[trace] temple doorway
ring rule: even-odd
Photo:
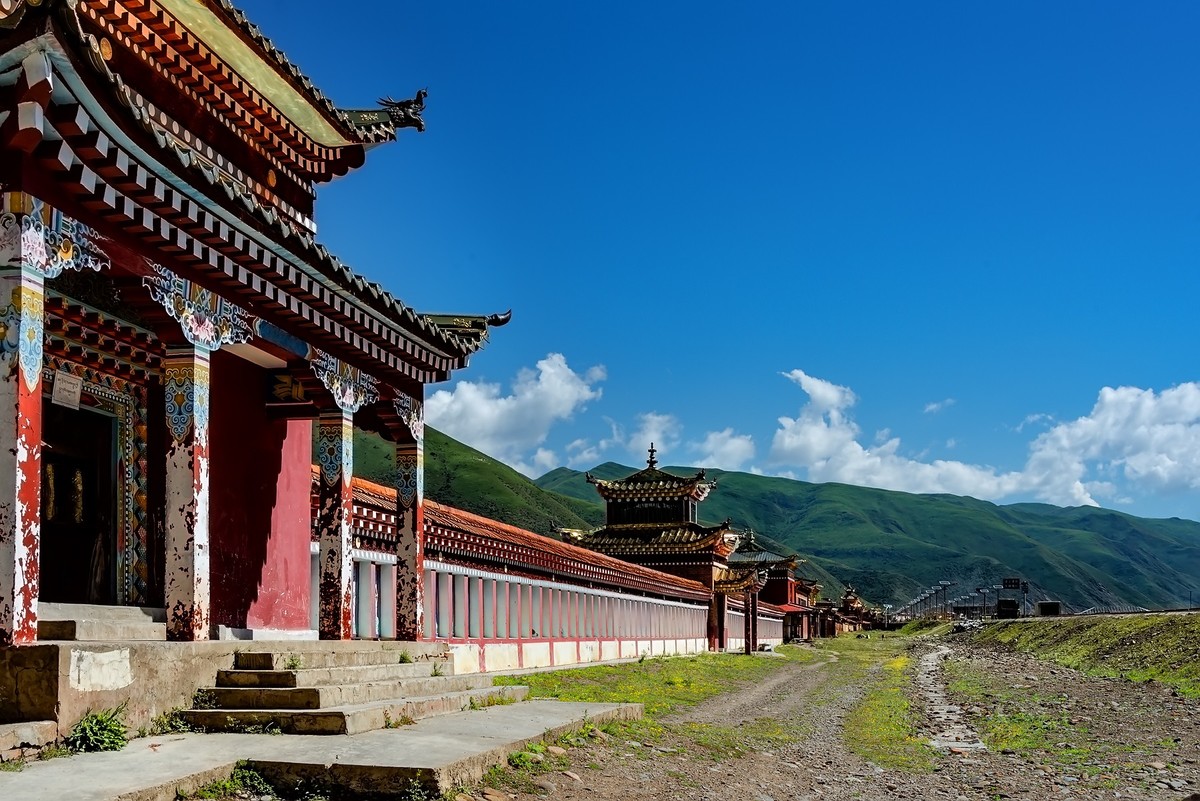
[[[113,605],[117,603],[117,565],[116,506],[119,493],[116,485],[115,418],[97,410],[83,406],[76,410],[46,402],[43,408],[42,497],[40,572],[40,601]]]

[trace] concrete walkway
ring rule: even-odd
[[[577,728],[585,719],[597,724],[641,717],[641,705],[531,701],[428,718],[411,725],[354,735],[318,736],[243,734],[187,734],[135,739],[119,752],[87,754],[29,763],[18,773],[0,772],[0,800],[17,801],[72,799],[79,801],[175,801],[179,793],[190,793],[209,782],[227,777],[237,762],[244,759],[274,781],[334,781],[342,788],[401,793],[416,779],[440,790],[478,781],[486,770],[529,742]]]

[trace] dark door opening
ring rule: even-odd
[[[75,410],[45,402],[43,408],[42,494],[40,570],[40,599],[50,602],[103,604],[117,604],[117,551],[115,516],[118,491],[115,481],[115,418],[85,407]]]

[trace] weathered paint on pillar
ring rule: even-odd
[[[110,266],[106,256],[94,247],[91,230],[28,194],[8,191],[0,197],[0,410],[0,470],[0,645],[35,641],[40,580],[40,537],[44,281],[68,270],[100,270]],[[19,146],[22,136],[29,151],[42,137],[41,116],[52,90],[52,73],[45,52],[35,50],[22,60],[17,88],[20,121],[10,143]]]
[[[210,376],[209,351],[203,345],[169,350],[163,361],[163,378],[167,420],[170,437],[166,458],[165,581],[168,638],[186,641],[208,639],[210,608],[209,566],[210,560],[208,506],[209,463],[208,446]]]
[[[318,630],[321,639],[340,640],[352,639],[354,632],[352,614],[352,532],[353,508],[352,482],[353,470],[353,437],[352,412],[339,410],[321,414],[318,421],[317,452],[321,479],[318,494],[317,522],[319,549],[319,601]]]
[[[4,419],[0,423],[0,645],[31,643],[36,640],[40,540],[42,408],[42,357],[44,309],[43,276],[29,267],[23,253],[20,224],[16,216],[6,211],[0,218],[0,310],[0,409]]]
[[[426,612],[423,588],[424,556],[423,502],[424,498],[423,411],[423,398],[398,393],[395,402],[396,413],[405,424],[408,436],[405,441],[396,443],[397,487],[397,637],[403,640],[417,640],[425,628],[424,619]]]
[[[163,361],[163,382],[168,429],[170,433],[166,463],[166,489],[165,588],[168,638],[185,641],[209,639],[210,633],[209,438],[210,387],[210,353],[224,345],[249,341],[253,323],[244,310],[158,265],[151,265],[152,273],[143,278],[143,284],[171,318],[177,321],[190,346],[169,349]]]

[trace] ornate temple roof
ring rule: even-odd
[[[765,572],[753,566],[731,566],[718,571],[714,580],[714,591],[720,594],[737,594],[761,589],[762,585],[765,581]]]
[[[582,542],[589,548],[612,554],[661,553],[666,552],[677,553],[711,549],[726,557],[736,546],[739,536],[727,522],[714,526],[708,527],[695,523],[664,528],[661,524],[636,524],[602,528],[584,536]]]
[[[792,568],[804,560],[800,560],[796,554],[783,554],[766,548],[761,542],[753,530],[748,530],[742,533],[741,541],[729,560],[731,564],[754,564],[768,568],[785,565]]]
[[[698,502],[705,499],[717,483],[705,481],[705,473],[703,469],[691,477],[680,477],[657,469],[656,448],[651,444],[646,468],[623,479],[611,480],[598,479],[590,473],[586,473],[586,480],[595,486],[600,495],[607,501],[656,500],[689,497]]]

